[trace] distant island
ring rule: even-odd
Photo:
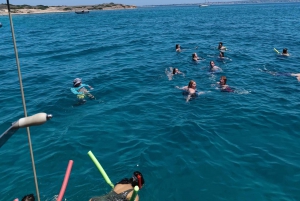
[[[221,2],[215,1],[209,0],[211,1],[208,1],[204,4],[211,5],[224,5],[241,4],[257,4],[274,3],[293,3],[300,2],[300,0],[251,0],[237,1],[233,1]],[[200,3],[190,3],[176,4],[158,5],[149,5],[143,6],[141,7],[165,6],[192,6],[197,5],[197,6],[204,3],[204,2]]]
[[[16,14],[29,14],[44,13],[48,13],[69,12],[81,11],[102,10],[107,10],[128,9],[134,9],[137,7],[133,5],[127,5],[111,3],[103,3],[105,4],[90,5],[70,6],[52,6],[38,5],[34,6],[23,4],[25,5],[14,5],[10,4],[10,7],[11,13]],[[8,15],[7,4],[0,4],[0,15]]]

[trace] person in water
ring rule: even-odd
[[[221,71],[223,70],[219,67],[215,65],[214,61],[210,61],[210,66],[209,71],[212,72]]]
[[[218,49],[221,50],[226,50],[227,49],[224,45],[223,47],[223,43],[221,42],[219,42]]]
[[[35,201],[35,198],[33,194],[28,194],[30,195],[25,195],[22,199],[21,201]],[[18,201],[18,199],[15,199],[15,201]]]
[[[142,173],[138,171],[135,171],[133,174],[132,178],[129,179],[125,178],[121,180],[121,181],[117,183],[112,191],[106,195],[99,197],[94,197],[89,200],[90,201],[127,201],[131,199],[131,197],[133,194],[134,187],[137,186],[141,189],[145,182]],[[137,195],[135,199],[135,201],[139,201],[139,196]]]
[[[195,81],[194,80],[190,80],[189,84],[188,85],[181,88],[177,86],[175,87],[184,91],[184,93],[182,94],[187,95],[186,102],[188,102],[192,97],[196,97],[197,95],[197,91],[196,86],[197,86]]]
[[[289,52],[288,54],[288,49],[286,48],[284,48],[281,55],[284,56],[290,56]]]
[[[179,44],[176,44],[175,48],[176,50],[176,52],[181,52],[181,48]]]
[[[225,58],[224,53],[225,52],[220,51],[219,55],[219,59],[224,59]]]
[[[220,81],[216,83],[220,85],[218,86],[220,87],[222,92],[231,92],[235,91],[226,84],[227,80],[226,76],[221,76]]]
[[[178,68],[173,68],[172,74],[174,75],[177,74],[181,74],[183,73],[179,71]]]
[[[197,61],[201,59],[196,55],[198,54],[194,53],[192,55],[192,59],[193,61]]]
[[[78,96],[77,97],[77,98],[83,100],[87,95],[90,99],[94,99],[95,97],[90,93],[89,92],[85,87],[89,87],[92,91],[93,88],[90,86],[86,84],[82,84],[82,79],[78,78],[77,78],[73,80],[73,88],[71,88],[72,93]]]

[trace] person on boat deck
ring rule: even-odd
[[[201,59],[196,55],[198,54],[194,53],[192,55],[192,59],[193,61],[197,61]]]
[[[289,52],[288,54],[288,49],[286,48],[284,48],[281,55],[286,56],[290,56]]]
[[[188,102],[192,97],[196,97],[197,95],[197,91],[196,86],[197,86],[195,81],[194,80],[190,80],[189,84],[188,85],[181,88],[177,86],[175,87],[182,90],[185,92],[184,95],[187,95],[186,102]]]
[[[220,81],[216,83],[219,84],[219,88],[220,87],[222,92],[231,92],[235,91],[228,86],[230,85],[226,85],[227,80],[226,76],[221,76]]]
[[[86,84],[82,84],[82,79],[78,78],[77,78],[73,80],[73,88],[71,88],[72,93],[76,95],[77,95],[78,100],[79,99],[84,99],[86,95],[87,96],[92,99],[94,99],[94,96],[91,94],[89,92],[85,87],[89,87],[92,91],[93,88],[90,86]]]
[[[130,179],[125,178],[121,180],[121,181],[117,183],[112,191],[106,195],[99,197],[94,197],[89,200],[90,201],[127,201],[131,199],[131,197],[133,194],[134,187],[137,186],[141,189],[145,182],[142,173],[138,171],[135,171]],[[137,195],[135,199],[135,201],[139,201],[139,196]]]
[[[181,74],[183,73],[179,71],[178,68],[173,68],[172,74],[174,75],[177,74]]]
[[[224,44],[221,42],[219,42],[218,49],[221,50],[226,50],[226,47],[222,45]]]
[[[176,52],[181,52],[181,48],[179,44],[176,44],[176,48],[175,46]]]
[[[211,72],[222,71],[222,69],[220,67],[216,66],[215,65],[214,61],[210,61],[210,67],[209,71]]]

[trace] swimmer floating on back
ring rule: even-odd
[[[197,86],[195,81],[194,80],[190,80],[190,81],[188,85],[189,86],[185,86],[181,88],[177,86],[175,87],[177,88],[184,91],[185,92],[184,95],[187,95],[186,102],[187,102],[192,98],[197,96],[197,91],[196,86]]]
[[[290,77],[288,76],[295,77],[296,77],[296,78],[300,83],[300,73],[290,73],[278,72],[270,71],[266,69],[261,70],[262,69],[258,69],[260,70],[264,72],[268,73],[275,76],[285,76]]]
[[[178,74],[182,74],[184,77],[184,73],[180,72],[178,68],[174,68],[170,67],[169,66],[170,70],[169,72],[166,68],[165,72],[169,79],[170,80],[172,80],[173,76]]]
[[[76,95],[79,100],[81,100],[85,101],[84,99],[87,95],[90,99],[94,99],[95,97],[91,94],[89,92],[85,87],[89,87],[92,91],[94,89],[90,86],[86,84],[82,84],[82,80],[80,78],[76,78],[75,80],[74,78],[73,84],[73,88],[71,88],[72,93]]]
[[[201,58],[198,57],[196,53],[193,53],[192,55],[192,59],[193,61],[197,61],[201,59]]]

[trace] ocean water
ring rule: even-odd
[[[59,193],[69,159],[75,161],[64,198],[69,201],[87,200],[91,197],[109,192],[110,188],[87,154],[90,149],[104,168],[114,184],[125,177],[131,177],[133,170],[142,171],[146,184],[139,194],[142,201],[170,200],[245,201],[293,201],[300,200],[300,154],[299,149],[300,131],[300,84],[295,77],[273,75],[267,72],[300,73],[299,65],[300,57],[300,3],[292,4],[264,4],[213,6],[203,8],[195,7],[160,7],[126,10],[91,12],[85,16],[73,13],[14,15],[13,19],[21,68],[28,115],[43,112],[53,114],[53,119],[42,125],[30,128],[41,200],[50,201]],[[19,129],[0,150],[0,178],[1,200],[10,200],[31,193],[35,193],[35,189],[26,129]],[[8,16],[0,16],[3,26],[0,30],[0,79],[2,83],[0,127],[1,134],[15,121],[24,116]],[[75,77],[81,77],[84,83],[95,87],[91,92],[96,98],[78,106],[76,98],[71,92],[72,82]],[[197,89],[202,94],[187,103],[181,91],[175,88],[187,85],[191,78],[197,82]],[[221,93],[215,84],[223,74],[227,77],[227,84],[236,89],[234,93]],[[216,47],[221,40],[228,49],[225,61],[219,61]],[[208,73],[209,60],[213,60],[224,72],[213,74]],[[176,66],[185,75],[176,75],[170,80],[165,71]],[[287,58],[277,56],[273,48],[279,49],[288,48],[291,56]],[[195,52],[204,59],[196,63],[191,61],[191,55]],[[175,53],[175,46],[178,42],[185,50],[180,53]]]

